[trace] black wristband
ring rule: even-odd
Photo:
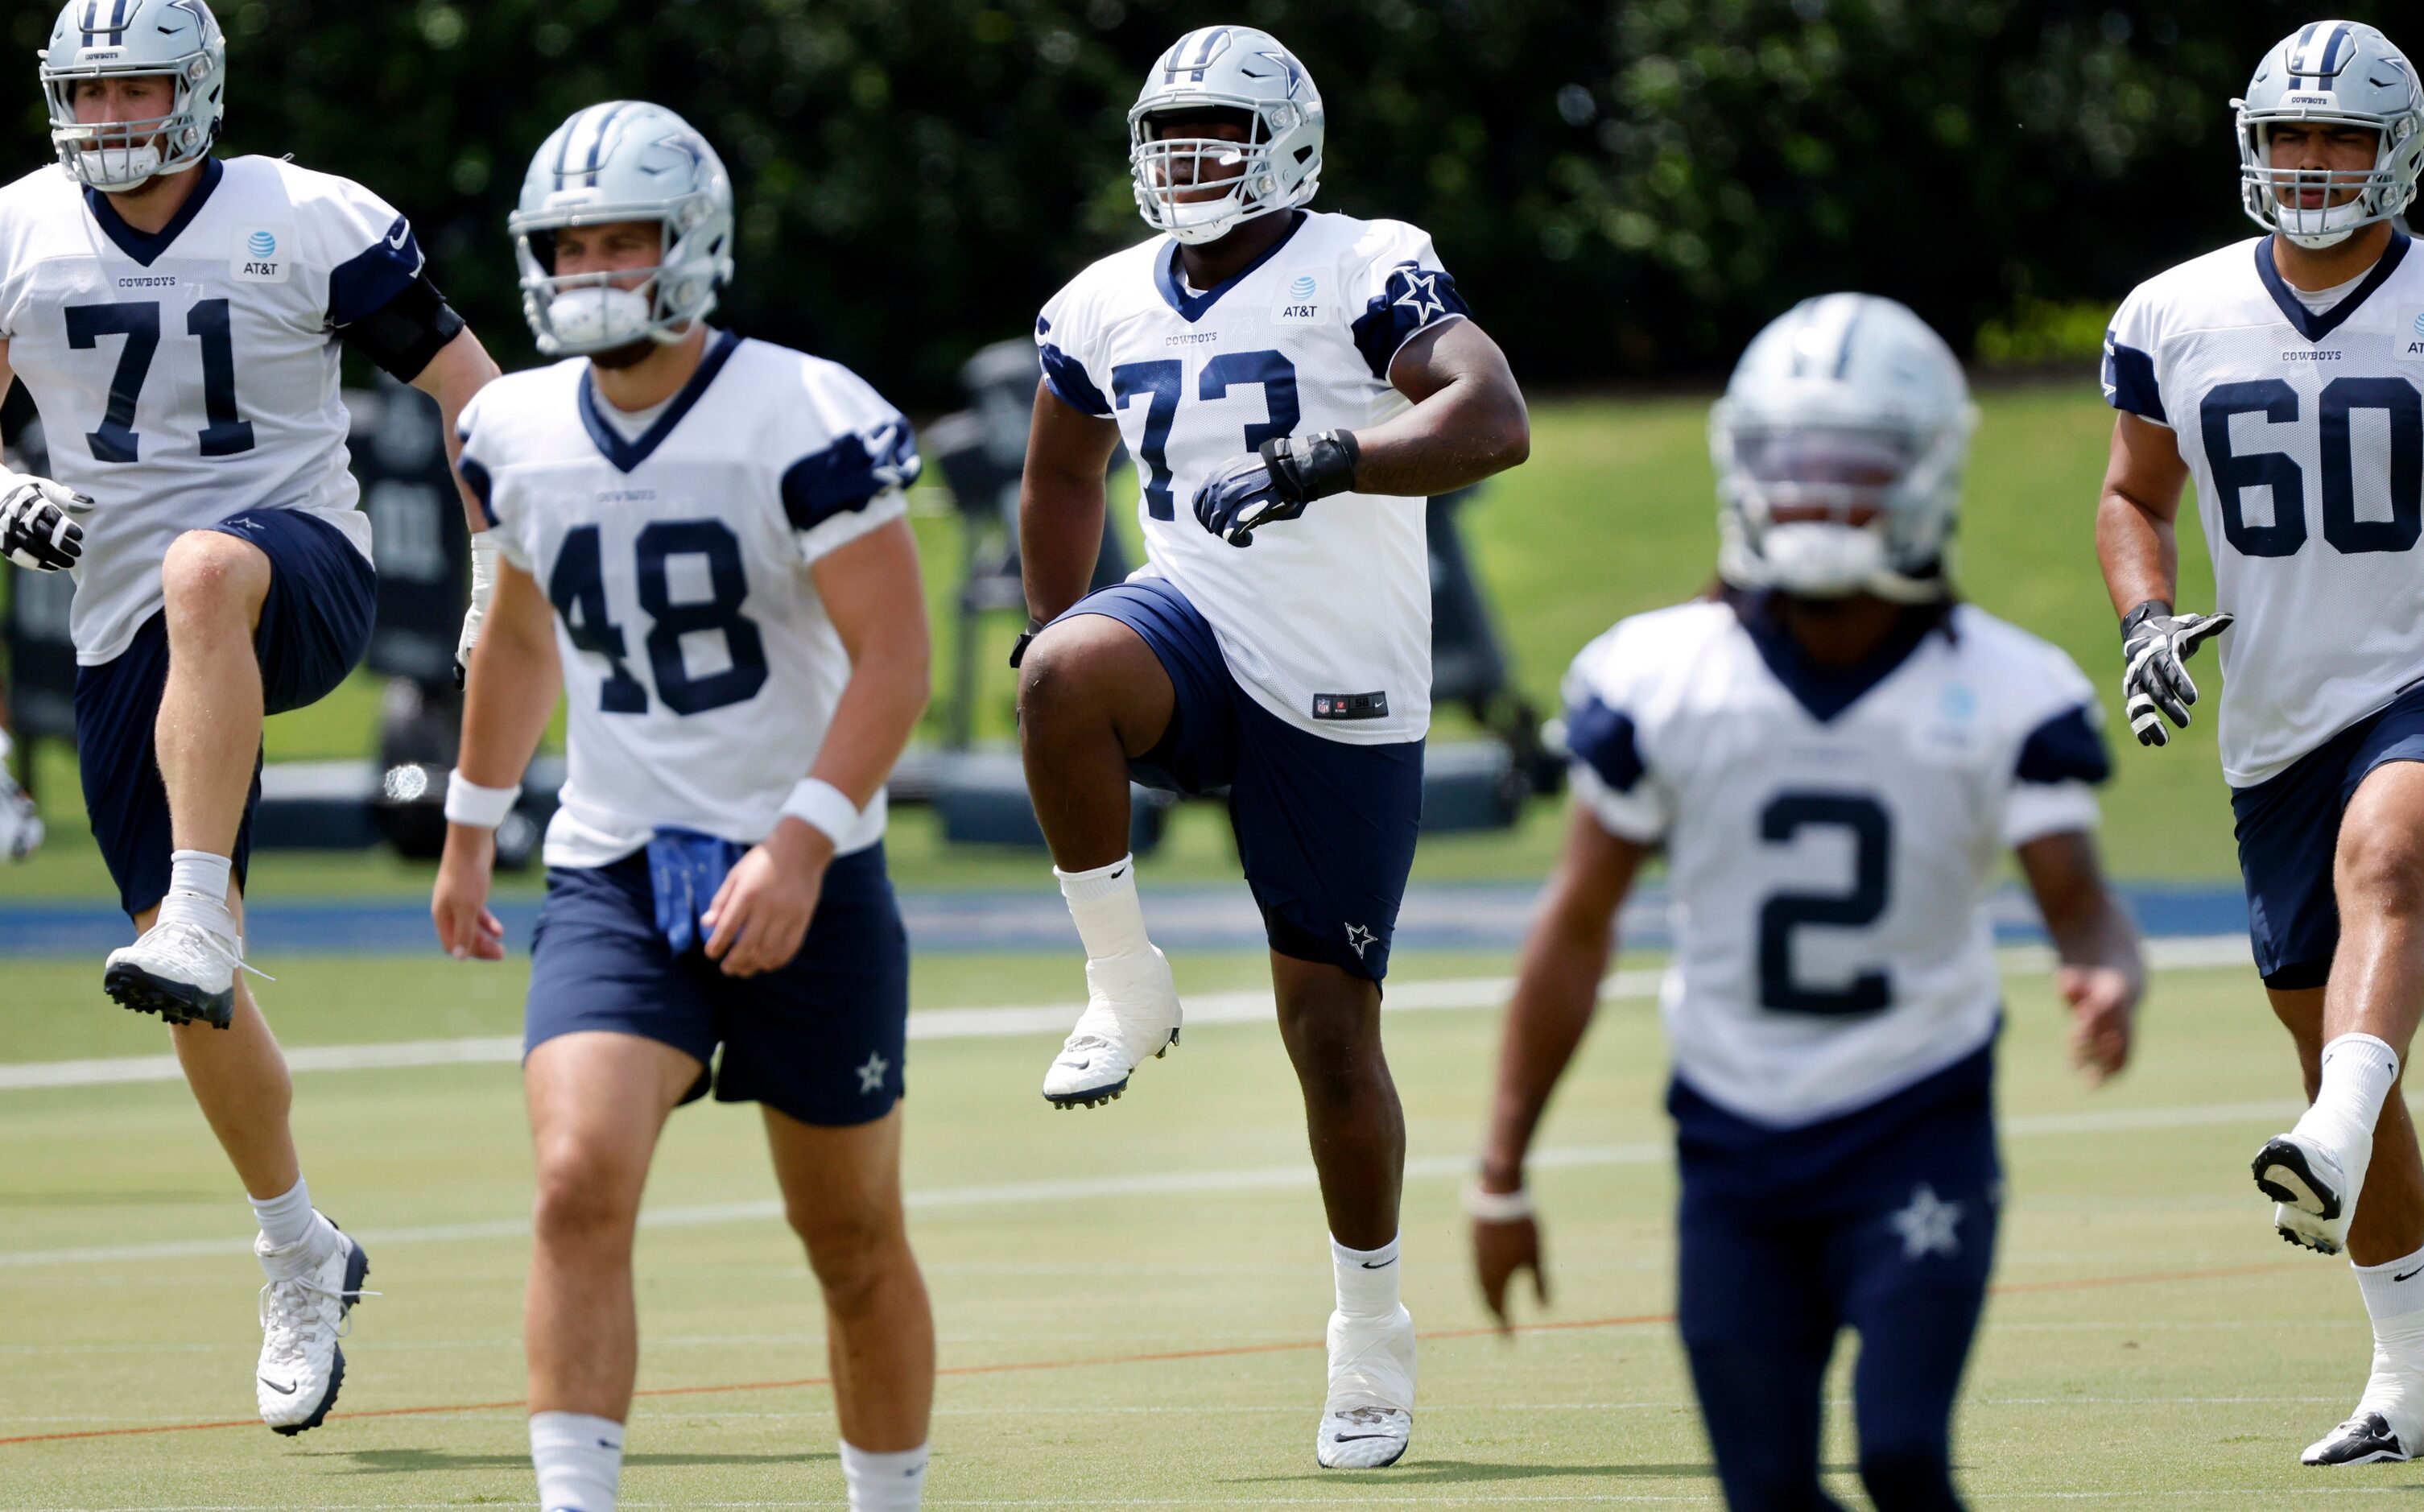
[[[1017,638],[1010,654],[1009,664],[1013,669],[1020,668],[1025,653],[1029,645],[1045,626],[1045,621],[1030,616],[1024,630]]]
[[[2172,604],[2158,598],[2150,598],[2140,603],[2126,613],[2121,621],[2121,632],[2125,640],[2143,623],[2151,618],[2170,615],[2173,612]]]
[[[1279,438],[1264,442],[1258,450],[1282,497],[1297,504],[1351,490],[1361,451],[1351,431],[1342,429],[1316,433],[1301,438]]]

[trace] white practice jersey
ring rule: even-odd
[[[1467,309],[1422,231],[1399,222],[1304,212],[1285,239],[1228,282],[1199,294],[1184,287],[1174,239],[1159,237],[1093,263],[1048,302],[1035,326],[1046,381],[1075,409],[1114,419],[1140,469],[1140,520],[1148,561],[1138,575],[1163,577],[1183,592],[1213,627],[1231,674],[1270,713],[1304,730],[1350,744],[1406,742],[1427,734],[1430,701],[1430,581],[1423,500],[1345,493],[1316,501],[1300,518],[1257,531],[1251,548],[1233,548],[1196,522],[1191,501],[1204,483],[1270,438],[1371,426],[1409,407],[1385,374],[1406,339]]]
[[[369,556],[370,528],[349,470],[336,330],[382,309],[419,276],[423,258],[405,216],[359,184],[274,158],[248,156],[199,165],[200,181],[176,219],[155,236],[129,228],[104,196],[47,166],[0,189],[0,330],[9,364],[39,407],[55,478],[93,500],[71,619],[79,662],[112,661],[162,603],[159,566],[176,536],[251,509],[293,508],[327,518]]]
[[[584,357],[501,378],[481,391],[462,415],[464,478],[487,509],[502,555],[534,579],[554,605],[568,713],[568,775],[544,845],[549,866],[600,867],[642,849],[660,828],[682,828],[752,845],[772,833],[785,799],[811,769],[852,670],[849,656],[807,570],[821,556],[905,515],[902,490],[920,466],[907,422],[859,377],[837,364],[782,347],[715,332],[694,377],[635,440],[606,416]],[[883,838],[886,805],[880,792],[838,851],[858,851]]]
[[[2218,643],[2223,676],[2218,735],[2226,780],[2237,788],[2263,782],[2424,676],[2424,558],[2415,554],[2424,524],[2424,259],[2398,233],[2371,274],[2320,315],[2310,312],[2274,269],[2269,237],[2249,240],[2175,267],[2137,288],[2118,310],[2107,338],[2103,385],[2113,406],[2170,428],[2193,480],[2216,576],[2216,608],[2238,617]]]
[[[1723,1108],[1762,1124],[1792,1128],[1869,1106],[1978,1051],[1997,1031],[2001,998],[1986,906],[2002,851],[2052,833],[2092,829],[2107,761],[2091,685],[2063,652],[1969,605],[1922,633],[1919,620],[1863,670],[1815,672],[1780,630],[1718,602],[1698,602],[1628,618],[1582,650],[1568,676],[1567,716],[1576,797],[1610,834],[1666,851],[1677,942],[1661,997],[1679,1079]]]

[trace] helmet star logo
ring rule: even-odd
[[[1406,292],[1392,303],[1411,308],[1418,324],[1444,314],[1444,305],[1435,290],[1439,274],[1408,270],[1402,274],[1407,285]]]
[[[1286,96],[1291,99],[1295,98],[1303,81],[1303,73],[1300,65],[1284,52],[1260,51],[1255,55],[1276,63],[1285,73],[1287,80]]]
[[[694,177],[704,162],[704,155],[697,144],[686,134],[675,131],[651,145],[679,153],[685,161],[680,167],[686,167]],[[653,175],[675,171],[677,165],[659,166],[643,164],[644,170]]]

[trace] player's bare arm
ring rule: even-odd
[[[2231,614],[2175,613],[2177,569],[2177,517],[2189,471],[2171,429],[2125,411],[2117,416],[2097,520],[2097,549],[2109,593],[2123,625],[2125,712],[2140,742],[2160,747],[2170,739],[2163,721],[2186,728],[2199,693],[2185,665],[2201,645],[2230,627]]]
[[[1570,820],[1566,846],[1527,936],[1503,1032],[1496,1090],[1475,1191],[1470,1201],[1475,1274],[1486,1303],[1503,1330],[1509,1325],[1506,1292],[1516,1276],[1529,1268],[1539,1301],[1549,1301],[1538,1226],[1524,1191],[1523,1160],[1550,1095],[1576,1052],[1596,1009],[1599,986],[1616,945],[1615,918],[1650,849],[1609,833],[1586,809],[1576,806]]]
[[[455,771],[466,781],[492,790],[516,788],[553,713],[561,680],[551,606],[530,574],[504,562],[483,636],[474,650],[466,692],[462,741]],[[440,945],[456,959],[502,960],[502,927],[486,906],[495,850],[495,827],[450,822],[431,903]]]
[[[931,652],[915,539],[905,520],[895,520],[818,559],[807,570],[849,654],[852,671],[808,778],[835,787],[861,812],[875,801],[925,709],[929,692]],[[835,854],[834,836],[796,817],[788,816],[728,873],[703,918],[712,932],[705,948],[727,975],[741,977],[778,968],[796,955],[816,907],[822,872]]]
[[[477,391],[500,374],[501,370],[468,326],[454,334],[410,382],[412,387],[430,396],[439,406],[450,473],[454,476],[468,524],[475,534],[485,533],[488,525],[475,499],[456,470],[461,449],[459,422],[462,410]]]
[[[2092,1084],[2099,1084],[2126,1067],[2131,1046],[2135,1010],[2145,992],[2145,968],[2134,926],[2105,885],[2091,836],[2077,830],[2038,836],[2017,847],[2015,852],[2056,949],[2055,987],[2073,1011],[2069,1044],[2072,1060]]]
[[[1047,624],[1085,594],[1100,550],[1106,498],[1106,470],[1121,437],[1114,422],[1078,411],[1057,396],[1047,382],[1038,382],[1021,486],[1020,538],[1022,579],[1030,617]]]
[[[1389,364],[1389,382],[1414,404],[1394,419],[1356,433],[1358,455],[1353,485],[1363,492],[1427,498],[1462,488],[1522,464],[1529,455],[1528,409],[1503,351],[1476,323],[1466,318],[1441,322],[1411,337]]]

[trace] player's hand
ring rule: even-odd
[[[2071,1060],[2092,1086],[2100,1085],[2125,1068],[2130,1052],[2135,1011],[2143,991],[2143,983],[2129,972],[2108,966],[2063,965],[2054,975],[2057,990],[2073,1010],[2069,1046]]]
[[[1537,1218],[1529,1214],[1513,1218],[1472,1218],[1471,1228],[1475,1274],[1486,1304],[1503,1334],[1512,1331],[1507,1300],[1509,1286],[1520,1273],[1529,1269],[1537,1300],[1545,1307],[1550,1299],[1542,1260],[1540,1233]]]
[[[494,830],[451,823],[432,898],[431,912],[441,947],[455,960],[501,961],[504,955],[502,924],[487,906],[495,848]]]
[[[798,819],[785,818],[766,841],[751,849],[726,876],[701,919],[711,932],[704,949],[709,959],[719,961],[726,976],[746,977],[786,966],[797,954],[819,901],[824,871],[834,853],[832,838]]]
[[[2229,613],[2172,615],[2161,600],[2151,600],[2131,611],[2124,621],[2125,657],[2124,692],[2127,717],[2141,744],[2161,747],[2170,739],[2162,720],[2184,728],[2192,722],[2187,708],[2198,700],[2198,692],[2183,665],[2203,643],[2229,628],[2235,617]]]
[[[1310,501],[1352,488],[1358,450],[1352,432],[1338,429],[1301,438],[1278,438],[1263,442],[1255,455],[1235,461],[1202,485],[1192,501],[1195,517],[1204,529],[1240,548],[1252,545],[1254,531],[1263,525],[1300,517]]]
[[[27,570],[53,572],[73,567],[83,552],[83,532],[72,517],[88,513],[95,506],[90,499],[50,480],[24,474],[0,473],[0,556]]]

